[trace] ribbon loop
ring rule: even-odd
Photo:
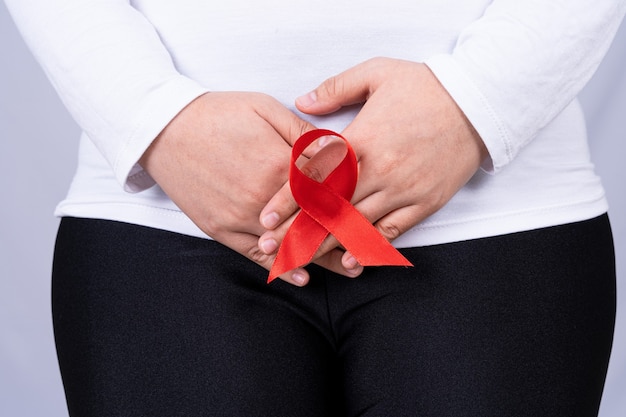
[[[292,151],[289,178],[292,194],[301,209],[283,240],[269,274],[268,283],[284,273],[309,263],[328,234],[332,234],[357,260],[362,266],[377,266],[386,265],[413,266],[410,262],[395,249],[378,231],[350,202],[356,186],[358,175],[358,165],[355,152],[346,139],[333,131],[322,129],[308,131],[295,142]],[[296,165],[296,161],[309,145],[322,136],[332,136],[344,140],[346,147],[346,155],[332,172],[320,183],[305,175]]]

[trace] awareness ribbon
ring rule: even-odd
[[[309,263],[328,234],[332,234],[346,250],[350,252],[362,266],[379,266],[384,265],[413,266],[410,262],[381,235],[378,231],[350,202],[356,187],[358,172],[358,166],[355,152],[346,139],[333,131],[322,129],[316,129],[306,133],[297,140],[292,150],[289,180],[292,193],[301,210],[288,230],[279,249],[269,274],[268,283],[284,273]],[[332,136],[342,139],[345,143],[347,151],[343,159],[321,184],[305,175],[296,165],[296,161],[306,148],[316,140],[324,136]]]

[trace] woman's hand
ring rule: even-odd
[[[255,93],[208,93],[198,98],[184,109],[163,131],[141,158],[140,163],[164,191],[195,224],[208,235],[267,269],[271,267],[275,254],[262,252],[257,245],[258,237],[265,231],[258,219],[261,210],[286,182],[292,144],[300,135],[314,127],[295,115],[271,97]],[[284,280],[299,286],[305,285],[309,278],[306,270],[299,268],[280,277]],[[330,252],[319,264],[341,273],[341,252]]]
[[[360,112],[342,134],[350,141],[359,159],[359,181],[352,201],[356,208],[367,217],[388,240],[393,240],[444,206],[452,197],[474,174],[487,154],[484,144],[460,109],[428,68],[423,64],[384,58],[376,58],[363,63],[327,80],[312,92],[298,99],[295,104],[303,112],[316,115],[328,114],[348,105],[364,103]],[[268,230],[260,239],[259,246],[262,251],[268,241],[280,243],[297,209],[288,187],[283,187],[261,212],[261,221]],[[354,258],[347,252],[342,259],[344,267],[351,271],[359,267]],[[328,238],[318,252],[318,256],[337,246],[337,242]]]

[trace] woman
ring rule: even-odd
[[[53,0],[22,3],[10,0],[6,4],[68,108],[83,129],[78,170],[66,199],[56,208],[61,220],[53,274],[53,311],[58,354],[71,415],[597,415],[610,350],[615,306],[613,248],[602,187],[588,156],[582,113],[575,98],[598,65],[626,11],[626,1],[514,2],[510,0],[455,2],[255,2],[242,0],[218,5],[202,2]],[[337,130],[350,142],[359,159],[359,179],[352,203],[413,264],[413,268],[365,267],[330,238],[321,248],[314,264],[282,274],[283,282],[264,283],[296,207],[286,184],[291,146],[304,133],[316,127]],[[315,156],[309,163],[309,172],[318,169]]]

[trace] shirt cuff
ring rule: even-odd
[[[156,183],[144,169],[139,165],[138,161],[152,142],[177,114],[196,98],[207,92],[205,88],[185,77],[180,76],[166,82],[151,91],[144,101],[135,126],[128,138],[121,146],[113,163],[113,169],[116,179],[123,187],[125,191],[133,193],[142,191],[152,186]]]
[[[460,108],[478,133],[483,141],[489,153],[489,157],[485,159],[481,167],[487,173],[496,173],[511,161],[514,155],[511,145],[510,135],[497,113],[473,81],[469,78],[451,55],[436,55],[424,61]]]

